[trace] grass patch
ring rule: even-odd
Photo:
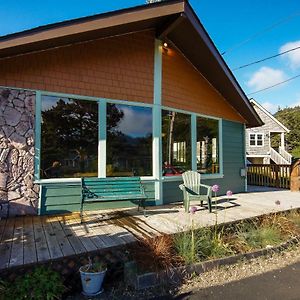
[[[280,230],[274,226],[270,225],[262,226],[258,226],[254,223],[255,224],[246,224],[238,231],[237,236],[238,242],[245,245],[244,249],[248,250],[252,250],[264,248],[268,246],[274,246],[279,244],[283,241]]]
[[[223,231],[223,227],[220,231],[218,228],[201,228],[197,230],[188,230],[188,231],[176,234],[174,238],[174,242],[175,248],[179,255],[184,259],[185,263],[191,263],[205,260],[213,258],[217,258],[227,256],[233,253],[228,244],[225,240],[222,233]],[[194,242],[192,237],[194,233]]]

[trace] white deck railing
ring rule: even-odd
[[[275,163],[276,164],[280,165],[285,164],[290,164],[290,162],[284,158],[284,157],[271,147],[270,150],[270,157]]]
[[[289,163],[287,164],[291,164],[292,162],[292,155],[285,150],[284,148],[280,147],[279,148],[279,154]]]

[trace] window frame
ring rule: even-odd
[[[201,117],[209,119],[218,120],[218,143],[217,143],[219,151],[219,172],[212,174],[201,174],[201,179],[213,179],[224,178],[223,167],[223,140],[222,142],[223,133],[222,118],[221,118],[192,112],[161,105],[161,111],[166,110],[190,115],[191,119],[191,156],[192,154],[191,161],[191,170],[197,171],[197,160],[196,156],[197,150],[197,117]],[[162,176],[162,180],[167,182],[172,181],[178,181],[182,179],[182,175],[176,176]],[[161,149],[161,161],[163,154]],[[160,122],[162,128],[162,118]]]
[[[255,133],[251,132],[250,131],[248,138],[249,136],[249,146],[252,147],[264,147],[264,134],[260,132]],[[258,136],[261,135],[262,137],[261,142],[262,140],[262,145],[259,145],[257,144],[258,140]],[[252,145],[251,146],[251,142],[252,140],[253,142],[253,138],[251,141],[251,134],[252,135],[254,135],[254,142],[256,144]]]
[[[197,148],[197,117],[202,117],[217,120],[218,122],[218,136],[219,158],[219,173],[211,174],[203,174],[200,176],[204,179],[224,178],[223,167],[223,143],[222,139],[223,133],[222,123],[222,118],[196,113],[189,111],[174,108],[157,104],[153,104],[138,102],[98,97],[84,96],[73,94],[44,91],[36,90],[35,125],[35,142],[34,183],[76,183],[81,182],[81,178],[63,178],[41,179],[40,176],[40,161],[41,139],[41,112],[42,96],[64,97],[78,100],[95,101],[98,103],[98,174],[98,178],[106,178],[106,109],[107,103],[130,105],[133,106],[148,107],[152,109],[152,119],[153,117],[152,134],[153,139],[152,146],[152,155],[153,159],[152,168],[152,176],[141,176],[141,179],[147,181],[179,181],[182,179],[182,175],[174,176],[161,176],[157,177],[156,173],[157,169],[156,165],[159,160],[162,165],[162,147],[161,134],[159,138],[158,145],[160,150],[158,155],[156,150],[157,144],[156,128],[160,123],[160,128],[157,130],[161,133],[162,117],[162,111],[164,110],[173,111],[189,115],[191,119],[191,169],[197,172],[196,146]]]

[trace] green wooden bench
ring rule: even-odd
[[[83,209],[84,203],[99,202],[124,201],[132,200],[133,201],[138,200],[138,211],[141,205],[144,210],[144,216],[145,214],[145,203],[146,197],[143,185],[142,186],[140,177],[125,177],[103,178],[90,178],[86,177],[81,180],[82,193],[82,197],[80,215],[82,221]]]

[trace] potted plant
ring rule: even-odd
[[[81,279],[83,290],[83,294],[86,296],[95,296],[100,294],[103,292],[102,285],[107,269],[105,264],[99,262],[93,263],[89,258],[89,264],[80,267],[79,272],[80,270]]]

